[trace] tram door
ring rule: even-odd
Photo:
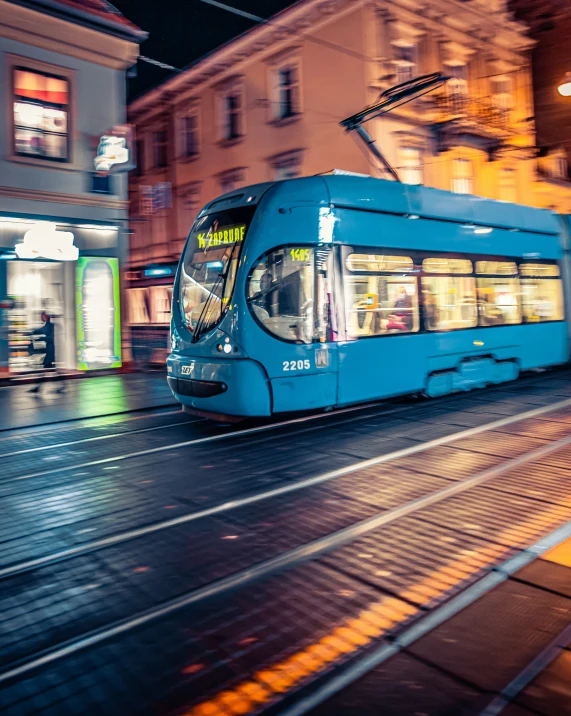
[[[336,337],[337,318],[332,311],[334,255],[330,247],[320,247],[289,245],[270,252],[253,268],[248,287],[250,309],[265,331],[257,336],[255,348],[250,354],[262,361],[270,379],[274,413],[334,406],[337,402]],[[272,335],[282,339],[279,343],[270,337]]]
[[[391,256],[365,253],[344,251],[343,271],[345,315],[345,339],[338,344],[338,403],[345,404],[412,392],[422,389],[424,376],[424,362],[419,354],[419,314],[417,281],[412,259],[405,256]]]

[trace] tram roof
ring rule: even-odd
[[[460,223],[467,223],[553,235],[560,234],[562,229],[558,216],[552,211],[470,195],[458,194],[428,187],[411,185],[372,177],[332,174],[319,177],[326,183],[332,204],[356,209],[406,215]]]
[[[252,185],[219,197],[205,206],[199,214],[250,202],[257,203],[270,188],[274,196],[287,199],[299,198],[298,192],[306,200],[365,211],[418,217],[455,223],[507,229],[515,229],[531,233],[556,236],[562,233],[561,217],[549,210],[494,200],[478,196],[455,193],[423,186],[418,186],[361,175],[346,173],[333,173]]]

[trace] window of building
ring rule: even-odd
[[[499,199],[506,202],[517,203],[516,171],[513,168],[505,167],[500,169],[499,176]]]
[[[149,309],[147,298],[147,288],[130,288],[132,289],[127,289],[129,321],[130,324],[147,324],[150,322]]]
[[[13,67],[13,115],[14,119],[13,130],[14,151],[17,155],[35,157],[53,161],[65,162],[69,160],[69,82],[67,78],[19,67]]]
[[[421,279],[423,313],[424,311],[424,322],[426,330],[451,330],[471,328],[478,325],[475,280],[472,276],[455,276],[426,276]]]
[[[229,176],[227,177],[225,176],[220,178],[220,189],[222,194],[228,193],[234,191],[237,187],[237,183],[233,177]]]
[[[510,110],[513,106],[512,85],[510,76],[500,76],[498,77],[492,78],[491,83],[492,97],[492,101],[495,107],[502,110]]]
[[[393,47],[395,68],[396,72],[396,84],[400,84],[412,80],[416,72],[416,47],[412,45],[394,45]]]
[[[94,173],[90,175],[91,182],[90,191],[94,193],[105,194],[112,194],[112,178],[110,174],[105,175]]]
[[[552,176],[556,178],[563,179],[567,178],[568,172],[568,165],[566,157],[562,156],[554,156],[552,160]]]
[[[200,198],[201,182],[194,182],[189,185],[177,188],[177,205],[179,220],[179,236],[186,236],[193,222],[197,215],[200,208]]]
[[[453,160],[452,174],[451,191],[455,193],[464,194],[473,194],[473,168],[471,160],[461,158]]]
[[[274,173],[273,177],[274,181],[281,181],[298,177],[300,175],[299,168],[295,165],[291,166],[283,166],[274,168]]]
[[[400,160],[399,174],[402,181],[407,184],[415,185],[419,185],[423,183],[423,167],[421,153],[420,149],[412,147],[401,147],[399,152]]]
[[[561,279],[553,277],[559,276],[559,267],[554,264],[520,264],[522,307],[523,319],[525,323],[531,323],[564,320],[564,304],[562,283]]]
[[[273,119],[278,120],[291,118],[299,114],[301,110],[300,103],[300,80],[299,82],[300,71],[298,63],[290,63],[272,70],[272,91],[271,102],[272,108],[271,115]]]
[[[445,75],[450,78],[447,83],[447,87],[449,95],[465,97],[468,93],[468,74],[467,65],[464,63],[450,63],[445,66]]]
[[[348,256],[346,263],[348,269],[351,273],[345,275],[345,310],[347,333],[350,338],[356,338],[414,332],[419,331],[419,315],[416,277],[412,276],[402,275],[405,271],[412,271],[414,267],[412,258],[404,256],[389,256],[374,254],[355,253]]]
[[[239,139],[243,134],[243,119],[242,94],[240,90],[236,89],[219,96],[218,107],[218,115],[219,141],[229,141]]]
[[[302,174],[302,168],[303,150],[297,149],[281,153],[268,159],[270,167],[272,179],[278,181],[295,178]]]
[[[179,118],[179,157],[189,158],[197,156],[199,152],[199,137],[198,116],[198,112],[193,112]]]
[[[136,163],[135,172],[137,176],[141,176],[144,173],[145,169],[144,153],[145,149],[144,139],[136,139],[135,152],[136,150]]]
[[[519,298],[519,284],[516,265],[512,262],[477,262],[477,274],[483,274],[495,273],[499,276],[477,277],[477,285],[479,312],[479,325],[486,326],[517,324],[521,323],[521,310]]]
[[[151,323],[164,325],[170,323],[173,290],[173,286],[163,285],[149,287],[151,312]]]
[[[245,180],[245,169],[233,169],[220,174],[218,177],[221,193],[228,193],[236,190],[240,184],[243,184]]]
[[[167,133],[166,129],[154,130],[152,134],[153,142],[153,165],[155,168],[164,167],[167,165]]]

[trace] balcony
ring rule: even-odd
[[[458,93],[447,93],[431,97],[432,109],[431,113],[432,119],[431,124],[436,136],[438,152],[442,152],[460,146],[467,146],[486,151],[492,161],[495,154],[515,133],[511,120],[511,110],[497,105],[488,98],[473,98],[467,95]]]

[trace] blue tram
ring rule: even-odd
[[[268,416],[275,413],[330,408],[410,393],[423,393],[432,397],[516,379],[520,371],[567,362],[570,353],[563,284],[566,268],[562,219],[548,211],[356,175],[331,174],[246,187],[211,201],[198,215],[181,258],[174,287],[168,380],[175,397],[187,411],[214,416]]]

